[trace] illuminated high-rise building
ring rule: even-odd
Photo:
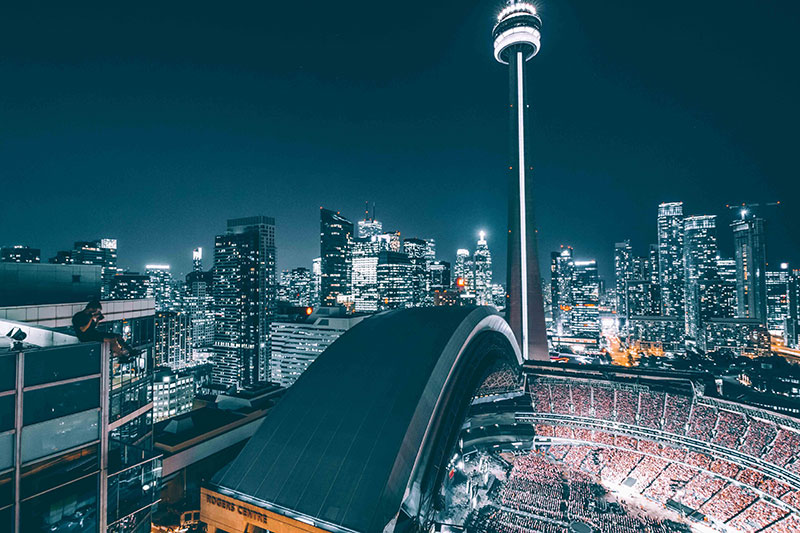
[[[427,254],[428,244],[424,239],[408,238],[403,240],[403,251],[407,255],[412,266],[412,307],[418,307],[426,305],[428,300],[428,279]]]
[[[109,292],[111,299],[118,300],[126,300],[147,298],[150,281],[149,276],[131,272],[119,272],[111,280]]]
[[[789,281],[789,318],[787,322],[787,344],[794,349],[800,347],[800,269],[793,269],[790,274]]]
[[[529,106],[527,101],[526,62],[535,56],[540,48],[540,31],[542,23],[533,4],[523,1],[512,0],[500,12],[492,33],[495,60],[509,67],[510,81],[510,118],[515,138],[508,170],[511,193],[508,216],[507,278],[508,304],[506,308],[506,318],[519,343],[524,359],[549,360],[541,281],[539,269],[537,243],[537,228],[534,215],[532,164],[527,140],[530,135],[531,127],[528,117]]]
[[[428,264],[436,260],[436,243],[435,239],[431,238],[426,238],[428,239],[424,239],[426,243],[425,254],[425,258]]]
[[[434,291],[432,287],[432,281],[431,270],[432,266],[436,261],[436,244],[435,239],[431,238],[424,239],[426,244],[424,255],[426,269],[425,290],[425,296],[423,304],[426,306],[430,306],[434,305]]]
[[[149,264],[145,266],[145,275],[149,277],[148,284],[147,297],[155,299],[155,312],[174,310],[173,299],[173,280],[170,269],[170,265],[163,264]]]
[[[702,323],[707,319],[720,316],[719,307],[715,293],[718,284],[717,269],[717,260],[716,215],[704,215],[702,216],[689,216],[684,219],[684,276],[685,314],[686,334],[687,338],[693,339],[702,347],[704,343],[702,338],[703,332]]]
[[[289,303],[294,306],[312,306],[313,298],[313,276],[310,270],[304,267],[298,267],[293,269],[283,271],[281,281],[281,299]]]
[[[627,314],[626,294],[625,285],[626,281],[634,278],[632,248],[629,240],[615,243],[614,263],[615,273],[615,285],[616,295],[615,308],[618,318],[623,321]]]
[[[473,266],[470,251],[467,249],[458,249],[453,273],[454,277],[453,282],[455,286],[461,279],[462,286],[466,288],[470,292],[474,290]]]
[[[379,297],[379,310],[411,307],[413,303],[413,276],[414,268],[407,254],[385,250],[380,253],[377,266],[377,278]]]
[[[737,316],[737,293],[736,270],[736,261],[733,259],[716,258],[718,283],[715,293],[715,298],[719,307],[720,317],[725,318],[732,318]]]
[[[201,263],[198,270],[194,270],[186,276],[186,293],[184,299],[185,312],[189,314],[192,329],[191,338],[193,354],[206,354],[211,353],[214,341],[214,328],[215,324],[213,294],[213,271],[203,271]]]
[[[492,305],[497,309],[501,311],[505,309],[506,301],[506,293],[505,288],[502,284],[498,283],[492,283]],[[544,287],[547,289],[548,285]]]
[[[101,274],[103,284],[101,291],[103,298],[109,298],[110,294],[112,279],[119,271],[117,264],[117,239],[102,238],[91,241],[75,241],[73,251],[59,251],[55,257],[50,259],[50,263],[61,264],[72,264],[93,265],[102,266]]]
[[[202,271],[202,258],[203,256],[202,247],[198,247],[193,250],[192,255],[192,260],[193,272]]]
[[[660,300],[658,286],[653,284],[649,279],[630,279],[625,281],[625,295],[627,310],[627,314],[626,319],[631,317],[654,316],[659,316],[660,311],[659,304]],[[627,319],[625,326],[627,332]]]
[[[375,236],[381,243],[382,248],[394,252],[402,252],[402,246],[401,235],[399,231],[395,231],[393,232],[384,232],[376,236]]]
[[[782,263],[778,271],[766,271],[767,327],[771,335],[777,336],[786,343],[788,342],[787,333],[791,328],[788,323],[791,319],[791,272],[787,263]]]
[[[155,313],[154,359],[156,366],[164,366],[175,370],[183,368],[188,365],[191,360],[192,348],[192,326],[190,316],[185,312],[161,311]]]
[[[277,287],[275,264],[275,221],[272,217],[256,216],[229,220],[226,234],[216,235],[213,287],[215,315],[214,347],[212,380],[216,383],[241,389],[268,380],[269,326],[276,311]]]
[[[741,214],[741,219],[735,221],[731,224],[734,240],[734,254],[736,262],[737,286],[737,313],[738,317],[755,319],[766,325],[766,287],[765,283],[766,261],[766,256],[764,226],[764,219],[752,215],[747,209],[742,209]]]
[[[492,294],[492,260],[490,251],[487,244],[485,231],[481,231],[477,243],[476,250],[473,255],[474,275],[474,289],[476,297],[476,303],[479,305],[493,305],[494,302]]]
[[[379,296],[378,292],[377,271],[378,259],[380,252],[383,248],[384,242],[374,237],[354,239],[352,243],[352,263],[351,272],[352,278],[351,282],[354,308],[356,312],[374,312],[378,310]]]
[[[431,293],[443,292],[451,288],[451,267],[450,262],[438,260],[430,263],[429,268],[430,281],[429,285]]]
[[[312,297],[312,306],[316,307],[320,305],[321,277],[321,258],[317,257],[312,260],[312,278],[313,282]]]
[[[573,251],[571,247],[565,247],[560,252],[551,252],[551,294],[552,324],[553,332],[560,336],[570,333],[570,316],[573,306],[573,293],[572,286],[574,278],[574,266]]]
[[[569,316],[571,332],[573,336],[598,342],[600,335],[600,319],[599,315],[600,293],[600,281],[598,275],[596,260],[574,261],[571,287],[572,299],[572,309]]]
[[[658,210],[658,280],[661,296],[661,315],[667,317],[684,318],[684,263],[683,255],[684,239],[683,206],[682,202],[660,203]]]
[[[357,224],[358,226],[358,238],[368,238],[379,235],[383,232],[383,227],[381,222],[375,219],[374,214],[375,207],[373,202],[372,213],[370,216],[369,205],[367,202],[365,209],[365,216],[363,220],[359,220]]]
[[[350,294],[351,264],[351,254],[350,249],[353,236],[353,224],[337,212],[328,209],[320,208],[320,245],[321,267],[321,286],[320,297],[322,306],[336,306],[340,296],[344,296]]]

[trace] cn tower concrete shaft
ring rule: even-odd
[[[493,32],[495,59],[509,67],[511,146],[511,160],[508,170],[509,195],[508,218],[507,297],[506,317],[519,343],[523,358],[544,361],[549,359],[541,279],[538,258],[537,232],[534,214],[532,167],[528,146],[529,131],[526,74],[527,62],[539,51],[541,21],[532,5],[524,2],[511,2],[500,14]]]

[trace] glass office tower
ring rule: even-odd
[[[159,498],[160,457],[153,452],[152,398],[152,357],[153,335],[152,300],[145,300],[150,309],[143,308],[140,301],[104,302],[104,310],[109,318],[105,327],[126,337],[129,343],[142,350],[142,355],[126,365],[121,363],[105,343],[78,343],[66,327],[47,328],[0,318],[1,329],[18,328],[26,334],[25,341],[0,349],[0,531],[19,533],[89,533],[93,532],[140,533],[150,532],[152,508]],[[28,317],[37,315],[57,324],[66,322],[82,304],[23,307]]]

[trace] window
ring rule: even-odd
[[[0,356],[0,391],[5,391],[14,390],[16,387],[16,353],[10,352],[12,353],[7,353]]]
[[[24,427],[22,433],[21,460],[27,462],[68,449],[76,447],[99,439],[99,411],[91,410]]]
[[[20,492],[21,498],[26,498],[92,473],[99,469],[98,454],[98,445],[93,445],[50,459],[23,467],[21,473],[21,485]]]
[[[11,506],[1,509],[0,510],[0,531],[14,531],[14,508],[12,504]]]
[[[12,429],[15,427],[15,394],[10,394],[12,395],[0,396],[0,432]]]
[[[13,494],[14,488],[14,479],[13,472],[9,472],[0,476],[0,509],[13,504],[14,500]],[[2,521],[0,521],[0,531],[3,531],[2,525]]]
[[[100,379],[90,379],[77,382],[25,392],[23,404],[23,422],[25,426],[98,407],[100,403]]]
[[[94,533],[98,531],[98,508],[97,504],[98,488],[98,477],[94,475],[21,503],[20,516],[20,530],[29,533],[47,532],[52,533]]]
[[[15,439],[16,435],[13,433],[8,433],[0,436],[0,471],[11,467],[14,465],[14,453]]]
[[[25,356],[25,386],[36,385],[70,379],[93,374],[99,374],[101,370],[100,361],[100,345],[93,345],[80,344],[72,346],[63,346],[53,349],[27,352]]]

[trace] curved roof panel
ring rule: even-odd
[[[279,512],[287,511],[315,519],[317,525],[357,531],[380,531],[396,515],[400,507],[440,394],[465,346],[481,331],[495,331],[507,336],[519,363],[519,351],[507,324],[490,308],[440,307],[389,311],[372,316],[345,333],[318,358],[286,393],[236,459],[212,481],[217,488],[271,507]]]

